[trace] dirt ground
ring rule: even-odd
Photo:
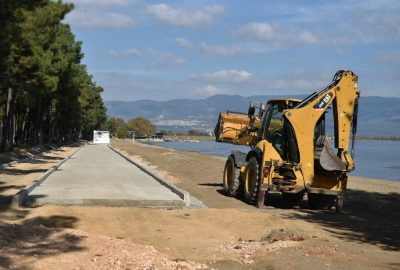
[[[0,267],[21,269],[184,269],[400,269],[400,214],[398,210],[400,205],[400,184],[394,182],[353,177],[349,181],[349,189],[346,195],[344,212],[340,214],[327,211],[310,210],[304,201],[297,205],[283,202],[278,196],[268,199],[266,209],[258,209],[237,199],[225,196],[222,191],[221,179],[224,162],[223,158],[122,141],[114,141],[113,146],[130,155],[132,159],[154,167],[177,186],[187,191],[207,205],[206,209],[186,209],[175,210],[120,207],[47,206],[36,208],[10,209],[5,203],[0,212],[0,255]],[[22,186],[34,178],[23,175],[12,175],[5,173],[0,175],[1,186]],[[28,170],[37,170],[42,164],[33,164]],[[26,177],[25,182],[16,184],[20,176]]]

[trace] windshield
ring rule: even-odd
[[[258,137],[265,139],[264,138],[264,134],[266,129],[266,125],[268,121],[269,113],[270,115],[271,104],[267,104],[267,106],[263,115],[262,120],[261,126],[258,133]]]
[[[270,142],[277,151],[282,157],[283,151],[283,120],[282,111],[287,108],[286,102],[276,102],[268,105],[267,110],[264,115],[262,126],[260,130],[261,134],[261,138],[266,140]]]

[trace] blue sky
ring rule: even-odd
[[[67,17],[65,21],[70,24],[78,39],[83,41],[84,62],[97,83],[105,89],[103,96],[105,100],[137,100],[141,99],[168,100],[178,98],[204,98],[215,94],[264,95],[279,95],[286,96],[312,93],[330,82],[335,72],[340,69],[350,69],[359,75],[359,85],[362,95],[368,96],[373,95],[395,97],[400,97],[400,1],[395,0],[337,1],[265,1],[258,0],[204,1],[155,1],[133,0],[68,0],[77,6]]]

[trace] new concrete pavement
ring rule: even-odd
[[[95,145],[94,144],[85,146],[62,165],[42,183],[28,195],[27,203],[33,205],[51,204],[72,205],[76,204],[89,205],[124,206],[165,207],[184,206],[185,204],[183,200],[169,189],[162,185],[149,175],[113,151],[106,145],[101,144]]]

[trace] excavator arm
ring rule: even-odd
[[[287,99],[276,99],[267,101],[266,110],[256,115],[254,106],[250,106],[248,114],[240,113],[221,113],[215,131],[216,141],[237,144],[251,145],[252,149],[245,155],[245,162],[235,163],[237,157],[234,153],[229,156],[224,172],[224,189],[231,194],[238,194],[240,186],[246,201],[262,206],[266,192],[281,192],[285,196],[295,196],[301,198],[305,189],[308,194],[308,199],[312,207],[317,207],[325,202],[334,203],[336,211],[340,211],[343,204],[343,198],[347,183],[347,172],[354,170],[353,151],[350,146],[354,147],[354,137],[357,127],[357,116],[359,93],[357,83],[358,77],[351,71],[338,71],[330,84],[321,90],[312,94],[303,100]],[[326,113],[329,108],[332,108],[334,132],[334,149],[325,133]],[[353,142],[351,145],[351,134]]]
[[[335,75],[332,83],[318,92],[315,92],[293,108],[283,112],[285,119],[289,122],[293,129],[297,143],[298,151],[300,158],[300,163],[306,184],[314,182],[314,165],[315,152],[314,129],[317,123],[331,105],[333,111],[334,125],[335,147],[339,150],[335,154],[331,148],[327,140],[319,140],[324,146],[320,159],[322,167],[329,171],[337,171],[348,172],[354,170],[355,166],[352,156],[349,152],[350,140],[350,134],[356,132],[356,121],[359,93],[357,85],[357,81],[358,77],[351,71],[338,71]]]

